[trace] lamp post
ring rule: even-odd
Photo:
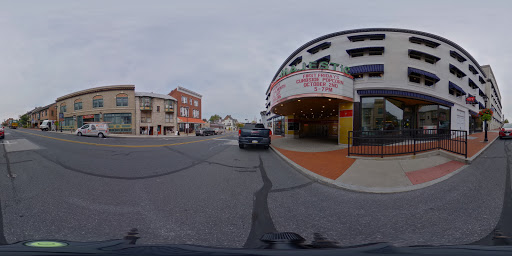
[[[187,110],[186,114],[187,120],[185,127],[186,131],[186,135],[189,136],[188,134],[189,132],[189,118],[188,120],[189,116],[189,107],[185,107]]]
[[[485,128],[485,135],[484,142],[488,142],[487,130],[488,130],[487,120],[484,120]],[[488,98],[485,94],[485,96],[483,96],[485,104],[485,107],[487,107]]]

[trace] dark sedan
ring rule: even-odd
[[[208,128],[203,128],[196,130],[196,136],[202,136],[215,135],[215,133],[214,129]]]

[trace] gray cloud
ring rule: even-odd
[[[479,1],[430,1],[426,2],[396,1],[367,1],[355,3],[351,1],[188,1],[155,1],[141,2],[119,1],[35,1],[28,5],[12,1],[3,3],[0,12],[0,74],[1,81],[0,120],[21,114],[36,106],[48,105],[59,96],[90,87],[112,84],[135,84],[138,91],[167,93],[177,86],[181,85],[203,94],[203,119],[217,113],[223,116],[230,114],[239,119],[258,117],[260,111],[264,109],[265,90],[277,69],[289,54],[308,41],[322,35],[342,30],[366,27],[396,27],[421,30],[443,36],[459,44],[467,50],[482,64],[490,64],[495,72],[503,99],[511,92],[506,83],[505,76],[511,61],[503,56],[508,50],[509,35],[503,30],[511,5],[505,1],[493,1],[493,5],[484,5]],[[504,113],[512,109],[512,104],[503,100]]]

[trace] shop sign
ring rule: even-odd
[[[476,99],[473,95],[472,97],[467,97],[466,100],[466,104],[476,104]]]
[[[328,70],[323,71],[317,70],[306,70],[308,71],[297,72],[281,79],[272,85],[270,96],[270,106],[272,107],[292,96],[308,97],[308,94],[314,97],[323,96],[327,97],[332,96],[341,96],[353,99],[353,78],[349,75],[338,71]]]
[[[94,117],[94,115],[92,114],[90,115],[85,115],[81,118],[86,119],[93,119]]]

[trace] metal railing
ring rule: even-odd
[[[408,154],[415,154],[421,152],[440,149],[465,156],[467,159],[467,131],[459,130],[437,129],[409,129],[405,130],[350,131],[348,134],[348,156],[352,155],[373,156],[394,156]]]

